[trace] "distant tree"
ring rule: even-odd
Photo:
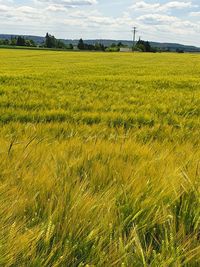
[[[112,43],[110,47],[113,48],[117,47],[118,46],[114,43]]]
[[[147,41],[145,44],[146,52],[151,52],[151,46],[149,42]]]
[[[104,51],[109,52],[119,52],[120,51],[120,47],[117,46],[113,47],[111,46],[104,49],[106,50]]]
[[[11,37],[11,39],[9,43],[10,45],[15,46],[17,45],[17,38],[15,37]]]
[[[78,49],[83,50],[85,49],[85,45],[83,39],[81,38],[78,43]]]
[[[63,41],[59,40],[57,40],[56,43],[56,48],[65,49],[66,47],[65,43]]]
[[[105,49],[104,45],[97,42],[97,43],[94,44],[96,45],[84,43],[83,39],[80,39],[78,43],[78,49],[82,50],[97,51],[105,51]]]
[[[184,53],[184,50],[179,48],[177,48],[176,51],[178,53]]]
[[[85,50],[94,51],[95,50],[95,46],[92,44],[84,44],[85,49],[84,47]]]
[[[30,41],[31,47],[36,47],[37,46],[35,42],[31,39],[28,41]]]
[[[136,42],[136,46],[135,47],[137,51],[138,49],[143,52],[152,52],[152,49],[150,43],[148,41],[144,41],[140,39],[139,39],[137,43]]]
[[[56,38],[48,33],[47,32],[45,39],[45,47],[50,48],[55,48],[56,46],[56,42],[57,44]]]
[[[95,43],[94,49],[97,51],[101,51],[101,45],[99,43]]]
[[[50,37],[48,33],[46,33],[45,40],[45,45],[46,47],[50,47],[51,45]]]
[[[124,47],[123,43],[121,42],[120,42],[116,45],[119,47]]]
[[[74,48],[72,44],[69,44],[68,48],[72,50],[74,49],[72,48]]]
[[[140,51],[145,52],[146,51],[145,46],[146,45],[139,43],[141,44],[137,44],[136,46],[136,50],[137,49]]]
[[[27,39],[26,41],[25,39],[25,45],[28,47],[36,47],[36,45],[34,41],[32,40]]]
[[[3,40],[3,45],[9,45],[10,43],[8,39],[4,39],[6,40]]]
[[[18,36],[17,38],[16,45],[19,46],[25,46],[25,41],[24,37]]]
[[[100,45],[100,49],[101,51],[105,51],[106,48],[105,48],[104,44],[98,44]]]

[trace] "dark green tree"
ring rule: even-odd
[[[72,48],[74,48],[72,44],[69,44],[68,48],[72,50],[74,49]]]
[[[56,46],[57,41],[56,38],[48,33],[47,32],[45,39],[45,47],[50,48],[55,48]]]
[[[10,43],[8,39],[4,39],[6,40],[3,40],[3,45],[9,45]]]
[[[17,38],[16,45],[19,46],[25,46],[25,41],[24,37],[18,36]]]
[[[34,41],[32,40],[27,39],[26,41],[25,39],[25,45],[28,47],[36,47],[36,45]]]
[[[184,50],[179,48],[177,48],[176,51],[178,53],[184,53]]]
[[[149,42],[147,41],[145,44],[146,52],[151,52],[151,46]]]
[[[11,37],[10,41],[9,42],[10,45],[15,46],[16,46],[17,42],[17,38],[15,37]]]
[[[124,47],[123,43],[121,42],[120,42],[116,45],[119,47]]]
[[[83,39],[81,38],[78,43],[78,49],[83,50],[85,49],[85,45]]]
[[[67,48],[67,47],[64,42],[60,40],[56,40],[56,48],[63,49]]]
[[[117,47],[118,46],[114,43],[112,43],[110,47],[113,48]]]
[[[144,41],[140,39],[139,40],[136,44],[135,48],[138,49],[143,52],[151,52],[152,50],[150,43],[148,41]]]

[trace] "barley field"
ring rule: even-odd
[[[91,267],[96,266],[115,267],[159,267],[200,266],[200,70],[200,56],[193,54],[146,54],[92,53],[14,50],[0,49],[0,245],[0,267]]]

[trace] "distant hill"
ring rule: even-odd
[[[154,42],[150,42],[151,46],[165,50],[169,49],[171,51],[176,51],[177,48],[186,52],[200,52],[200,48],[198,47],[186,45],[184,45],[176,43],[164,43]],[[132,46],[132,41],[124,40],[119,40],[99,39],[95,39],[93,40],[84,40],[85,43],[90,44],[101,43],[105,45],[105,46],[109,46],[113,43],[117,44],[120,42],[130,47]],[[28,39],[32,39],[33,41],[39,45],[43,43],[45,39],[44,37],[38,36],[27,35],[23,35],[24,37]],[[79,40],[67,39],[60,39],[66,44],[70,44],[77,45]],[[0,35],[0,39],[10,39],[13,37],[17,36],[19,35],[1,34]]]

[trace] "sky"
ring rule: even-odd
[[[128,40],[132,40],[132,27],[137,27],[136,40],[140,37],[144,40],[164,42],[172,42],[200,46],[200,0],[182,0],[178,1],[154,0],[26,0],[0,0],[0,34],[9,34],[34,35],[45,36],[46,32],[54,35],[58,38],[69,39],[105,39]]]

